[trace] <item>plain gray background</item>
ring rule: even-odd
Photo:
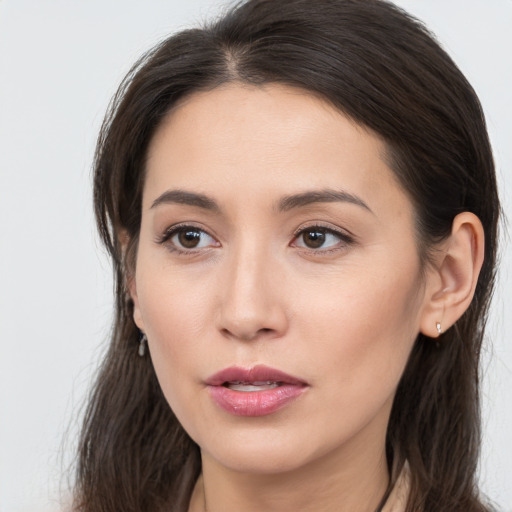
[[[225,2],[206,0],[0,0],[0,435],[0,512],[59,511],[59,489],[66,495],[66,481],[62,476],[72,457],[80,405],[107,339],[111,316],[111,290],[110,265],[97,241],[92,215],[90,170],[95,138],[109,99],[131,64],[143,52],[167,34],[215,14]],[[400,5],[426,22],[466,74],[482,100],[494,148],[504,210],[512,217],[512,0],[396,0]],[[512,510],[512,353],[510,337],[512,330],[512,249],[506,241],[502,253],[502,267],[488,334],[490,342],[484,352],[484,437],[481,476],[482,489],[494,498],[503,510]]]

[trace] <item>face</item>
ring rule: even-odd
[[[294,470],[327,458],[340,459],[383,451],[386,427],[394,394],[419,329],[425,301],[425,284],[415,243],[413,206],[385,163],[385,145],[375,134],[355,124],[321,100],[301,90],[275,85],[252,87],[233,84],[207,92],[196,93],[176,107],[161,125],[149,147],[141,229],[134,280],[131,284],[136,323],[147,335],[152,360],[165,397],[187,432],[199,445],[204,456],[229,469],[265,473]]]

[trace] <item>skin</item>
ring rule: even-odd
[[[211,91],[196,93],[180,103],[162,123],[152,141],[148,153],[142,220],[135,275],[130,282],[136,324],[147,334],[150,353],[164,395],[187,432],[201,447],[203,470],[193,495],[189,511],[221,512],[262,511],[375,511],[389,482],[385,456],[385,435],[394,393],[419,330],[435,337],[437,319],[450,323],[459,314],[447,298],[450,286],[459,293],[464,276],[465,296],[470,297],[476,280],[474,266],[464,274],[446,266],[422,271],[414,234],[414,212],[411,202],[386,164],[385,145],[377,135],[359,126],[318,98],[297,89],[275,85],[256,87],[231,84]],[[204,381],[219,370],[235,365],[249,368],[262,363],[307,381],[307,391],[283,409],[264,417],[236,417],[219,408],[211,399]],[[319,201],[280,210],[278,206],[287,196],[325,190],[348,193],[351,200]],[[482,250],[470,219],[462,219],[458,231],[461,257]],[[165,192],[177,190],[205,195],[218,206],[214,209],[164,199]],[[194,226],[201,242],[196,248],[181,247],[179,233],[169,235],[169,228],[178,225]],[[324,245],[314,248],[301,230],[318,231],[317,225],[327,229]],[[444,257],[454,244],[445,246]]]

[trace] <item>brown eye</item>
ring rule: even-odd
[[[292,244],[294,246],[314,250],[319,253],[325,252],[345,247],[354,243],[353,238],[348,234],[321,226],[312,226],[304,229],[297,233],[295,239]]]
[[[323,230],[315,229],[313,230],[308,230],[302,233],[302,239],[305,246],[312,249],[317,249],[323,246],[326,240],[326,232]]]
[[[196,248],[199,244],[201,240],[201,232],[198,230],[194,230],[188,229],[179,232],[176,236],[179,243],[183,248],[190,249]]]
[[[169,250],[174,251],[185,252],[189,251],[193,252],[196,250],[220,246],[219,242],[202,229],[192,226],[188,226],[184,225],[175,227],[169,230],[159,241],[160,244],[165,244]]]

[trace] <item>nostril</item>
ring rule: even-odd
[[[241,329],[239,330],[235,329],[231,330],[228,328],[222,328],[221,331],[222,335],[230,338],[234,338],[245,341],[251,341],[260,337],[261,336],[266,337],[266,335],[276,332],[271,328],[262,328],[255,331],[245,331],[245,332]]]
[[[253,297],[248,295],[244,298],[236,294],[230,294],[227,299],[221,302],[216,320],[216,326],[220,334],[226,338],[238,339],[242,341],[250,341],[262,338],[269,339],[281,336],[287,329],[288,324],[284,306],[277,297]]]

